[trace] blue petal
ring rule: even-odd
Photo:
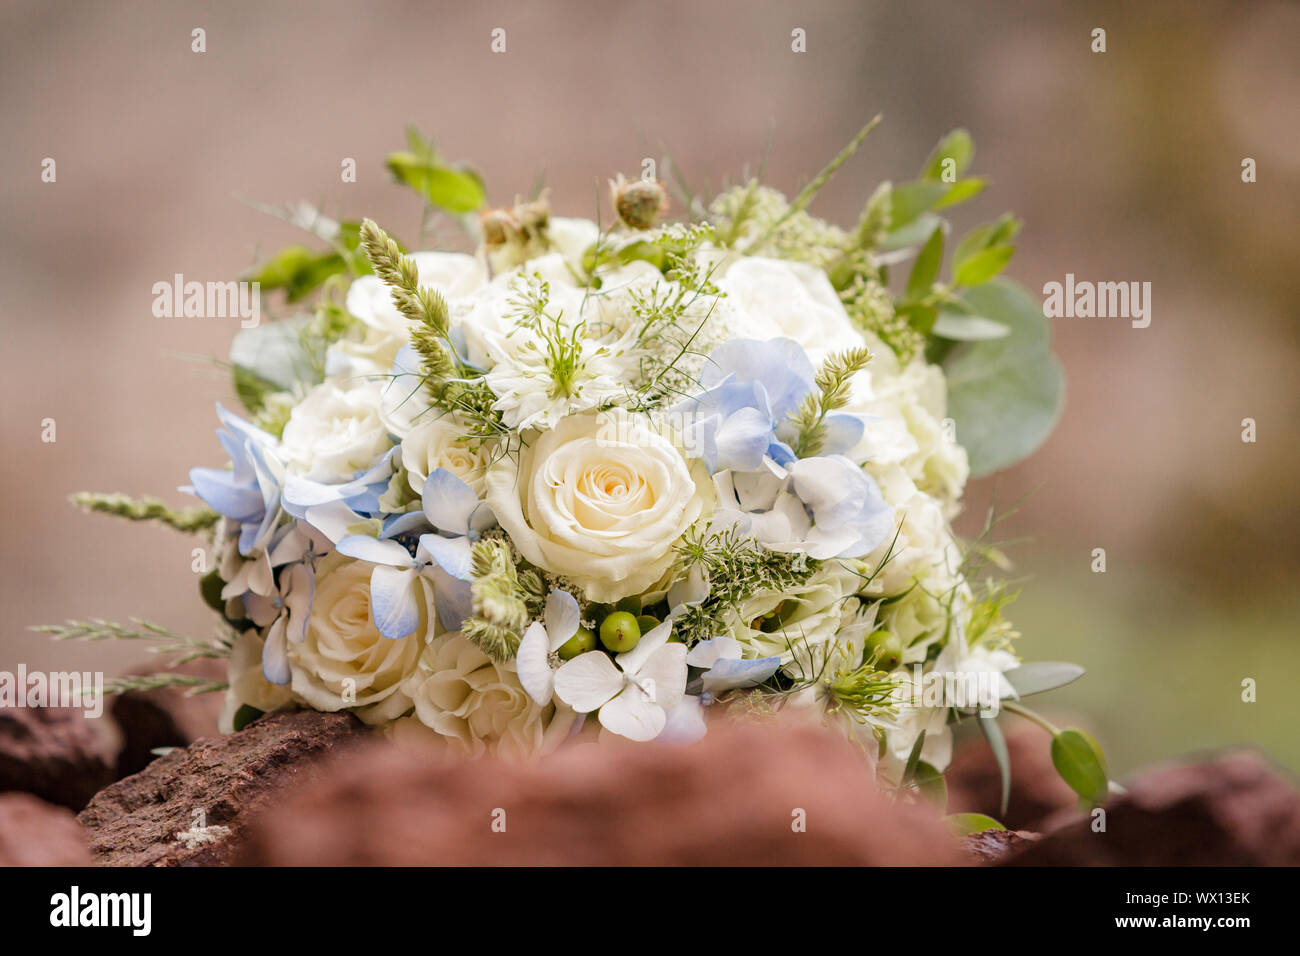
[[[701,382],[707,389],[731,376],[734,382],[759,382],[766,389],[773,417],[779,420],[794,410],[805,395],[814,388],[815,372],[809,359],[797,342],[786,337],[771,340],[737,339],[724,343],[710,353],[709,359],[701,373]]]
[[[434,527],[454,534],[465,535],[470,532],[470,518],[479,503],[478,498],[468,484],[445,468],[438,468],[427,477],[423,489],[422,500],[424,512]]]
[[[754,408],[741,408],[723,421],[717,433],[717,467],[742,472],[756,471],[761,467],[763,459],[772,440],[772,422],[761,410]]]
[[[380,565],[409,568],[414,565],[414,560],[406,549],[395,541],[381,540],[366,535],[354,534],[343,538],[337,545],[337,550],[344,555]]]
[[[268,682],[278,685],[284,685],[289,683],[291,676],[286,643],[286,622],[283,615],[273,623],[263,647],[262,660],[262,674]]]
[[[824,423],[826,427],[824,446],[824,454],[843,454],[858,444],[865,432],[865,425],[861,417],[845,413],[833,413],[826,416]]]
[[[439,622],[446,631],[459,631],[464,621],[472,612],[472,594],[470,581],[457,580],[439,569],[434,571],[435,589],[435,604]]]
[[[260,517],[264,509],[264,502],[260,489],[248,484],[236,483],[233,473],[223,469],[195,468],[190,471],[190,480],[196,495],[221,515],[236,521],[248,521]]]
[[[451,576],[460,580],[469,580],[472,554],[472,545],[467,537],[448,538],[432,534],[425,534],[419,538],[419,547],[430,560]]]
[[[751,660],[723,659],[716,662],[704,676],[703,681],[705,689],[715,694],[733,689],[756,685],[769,678],[774,674],[780,665],[780,657],[771,657],[763,659]]]
[[[376,566],[372,574],[370,588],[372,618],[376,627],[385,638],[396,639],[407,637],[414,632],[419,622],[419,610],[414,587],[416,573],[413,569],[399,570],[384,566]]]
[[[391,516],[385,520],[381,537],[386,538],[392,538],[402,534],[428,530],[430,526],[428,520],[422,510]]]

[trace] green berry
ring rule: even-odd
[[[642,614],[635,617],[641,634],[647,633],[654,628],[658,626],[661,622],[657,617],[646,614]]]
[[[570,660],[579,655],[597,649],[597,636],[587,627],[579,627],[578,631],[565,643],[558,649],[557,654],[563,660]]]
[[[641,633],[636,617],[627,612],[616,611],[604,618],[600,625],[599,632],[600,641],[610,652],[621,653],[631,650],[640,641]]]
[[[892,670],[900,664],[903,652],[901,640],[887,630],[879,630],[870,635],[866,642],[865,652],[867,661],[875,660],[875,666],[884,671]]]
[[[204,575],[200,582],[201,595],[207,605],[219,613],[224,613],[227,604],[220,596],[225,583],[215,570]]]

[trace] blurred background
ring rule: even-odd
[[[1295,490],[1300,414],[1296,219],[1300,206],[1300,5],[1288,2],[709,2],[230,2],[108,3],[5,0],[0,7],[0,224],[2,516],[0,669],[119,669],[142,661],[139,647],[52,644],[24,627],[71,618],[143,616],[199,635],[211,626],[190,565],[197,541],[168,530],[77,513],[65,499],[83,488],[161,495],[176,505],[191,465],[223,465],[212,406],[234,400],[225,376],[202,356],[225,357],[238,319],[155,319],[151,286],[178,273],[199,281],[231,279],[301,234],[240,201],[310,200],[332,215],[371,216],[408,239],[419,232],[415,195],[391,183],[382,163],[412,122],[433,135],[443,155],[475,163],[497,204],[529,192],[543,171],[558,214],[590,216],[608,177],[670,154],[698,192],[739,180],[769,152],[766,180],[791,194],[878,111],[886,121],[819,198],[812,211],[848,226],[877,181],[911,179],[940,135],[961,124],[976,138],[975,171],[994,185],[953,217],[959,231],[1011,208],[1027,222],[1010,273],[1034,292],[1071,271],[1080,279],[1151,282],[1153,323],[1058,319],[1053,335],[1068,378],[1065,415],[1047,445],[1022,465],[971,485],[959,530],[976,532],[990,503],[1021,505],[994,536],[1008,541],[1023,595],[1012,609],[1025,658],[1078,660],[1089,674],[1037,705],[1074,714],[1098,733],[1118,774],[1164,756],[1253,742],[1299,769],[1300,499]],[[507,53],[489,52],[492,28],[506,29]],[[1242,158],[1257,160],[1258,183],[1241,182]],[[344,157],[357,160],[357,183],[339,181]],[[1092,549],[1106,548],[1107,573],[1091,573]],[[1241,420],[1256,419],[1258,442],[1242,443]],[[1107,30],[1107,53],[1090,52],[1095,27]],[[807,53],[791,53],[792,29],[806,30]],[[1257,703],[1241,702],[1241,681],[1257,680]],[[43,158],[57,160],[57,182],[41,182]],[[191,53],[191,30],[206,30],[206,53]],[[57,442],[41,441],[44,418],[57,420]]]

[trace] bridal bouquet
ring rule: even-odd
[[[728,712],[807,711],[858,741],[886,785],[914,791],[940,787],[955,720],[977,720],[1005,764],[996,715],[1009,709],[1045,724],[1019,700],[1079,676],[1072,664],[1021,664],[1004,610],[1013,595],[981,571],[1006,562],[985,535],[964,543],[950,530],[967,478],[1018,460],[1043,440],[1057,416],[1062,383],[1039,305],[999,276],[1021,225],[1009,215],[966,232],[943,265],[951,229],[940,212],[981,192],[984,180],[966,175],[973,146],[961,129],[942,139],[915,181],[878,187],[847,230],[809,214],[810,200],[865,138],[874,121],[792,200],[754,178],[708,199],[682,188],[676,201],[653,175],[612,181],[608,221],[554,216],[545,194],[492,209],[474,172],[446,162],[418,134],[387,162],[395,177],[424,197],[425,218],[442,214],[464,225],[472,250],[411,252],[373,221],[336,222],[303,205],[275,210],[327,245],[284,249],[251,277],[260,290],[281,289],[295,313],[237,335],[229,364],[247,416],[217,406],[225,466],[193,468],[186,487],[205,507],[177,513],[158,502],[83,494],[81,505],[209,533],[215,557],[201,590],[222,620],[215,640],[173,643],[188,656],[228,655],[225,731],[284,707],[349,712],[398,739],[513,757],[546,754],[577,736],[689,742]],[[1108,784],[1099,750],[1084,733],[1050,727],[1057,766],[1086,800],[1103,800]],[[55,636],[96,636],[105,622],[72,623]],[[158,674],[147,686],[198,679]]]

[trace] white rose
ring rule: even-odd
[[[647,418],[616,410],[571,416],[521,449],[515,459],[504,457],[488,470],[486,500],[522,555],[533,564],[570,579],[591,601],[608,602],[643,592],[662,577],[673,560],[673,545],[712,501],[712,486],[699,463],[692,470],[673,441],[655,429]]]
[[[415,710],[413,718],[403,720],[394,730],[398,738],[413,736],[409,724],[413,719],[456,751],[474,757],[488,753],[514,760],[549,753],[565,740],[578,715],[559,701],[539,707],[522,688],[516,673],[514,660],[499,664],[457,631],[435,638],[424,653],[420,669],[406,683],[406,693],[412,698]]]
[[[401,458],[410,488],[417,496],[422,494],[425,481],[430,473],[440,468],[446,469],[470,486],[478,496],[482,495],[488,450],[484,444],[474,450],[466,439],[465,432],[451,417],[429,419],[415,426],[401,441]]]
[[[377,383],[359,382],[346,389],[333,382],[327,381],[315,387],[292,412],[282,434],[281,451],[288,472],[324,483],[337,483],[352,479],[356,472],[371,467],[393,444],[380,418],[381,386]]]
[[[758,257],[745,257],[731,266],[716,283],[752,322],[748,337],[764,339],[783,336],[798,341],[816,367],[831,352],[863,346],[865,341],[852,323],[825,273],[810,264]]]
[[[822,669],[830,655],[832,664],[842,663],[862,654],[866,627],[855,627],[854,620],[860,602],[850,600],[864,582],[848,562],[829,561],[804,584],[784,592],[763,591],[746,599],[728,617],[730,635],[741,644],[746,658],[780,657],[785,672],[791,676],[808,678]]]
[[[859,373],[853,380],[850,401],[843,411],[868,417],[862,438],[846,455],[863,464],[874,474],[884,466],[901,465],[921,490],[943,500],[950,517],[955,510],[969,473],[967,453],[944,426],[946,411],[946,382],[941,368],[918,360],[896,375],[880,374],[873,359],[872,368]]]
[[[242,706],[247,705],[264,712],[269,712],[283,708],[292,701],[290,687],[273,684],[265,678],[262,668],[263,639],[256,630],[250,629],[240,633],[233,641],[228,662],[228,688],[218,725],[222,733],[234,733],[234,716]]]
[[[963,559],[952,533],[941,502],[919,490],[900,465],[892,465],[873,471],[883,496],[894,510],[897,533],[892,533],[865,559],[873,568],[880,566],[866,593],[874,597],[901,594],[919,580],[932,590],[939,588],[941,593],[957,583]]]
[[[303,642],[288,642],[292,690],[299,699],[313,709],[331,712],[355,707],[358,717],[368,723],[382,723],[400,716],[410,708],[411,700],[402,690],[403,683],[415,673],[422,646],[435,625],[432,583],[418,576],[415,584],[420,590],[420,621],[414,633],[402,639],[387,639],[376,629],[371,611],[370,580],[374,565],[334,553],[322,560],[317,569],[314,602]]]

